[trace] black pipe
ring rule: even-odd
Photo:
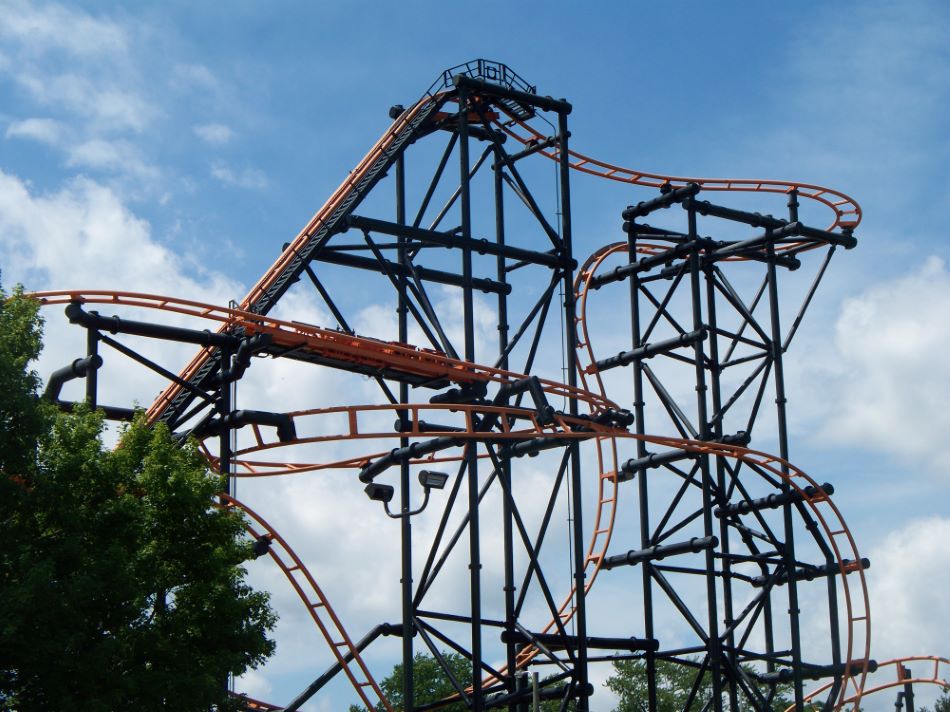
[[[655,545],[639,550],[631,550],[624,554],[606,557],[601,565],[603,569],[609,570],[618,566],[633,565],[649,561],[661,560],[669,556],[673,556],[685,553],[696,553],[714,548],[718,545],[719,540],[715,535],[705,537],[694,537],[687,541],[663,545]]]
[[[701,454],[693,450],[683,449],[674,449],[660,453],[648,453],[640,457],[627,460],[621,467],[621,473],[629,476],[617,478],[623,481],[628,480],[641,471],[658,467],[675,462],[696,457]],[[750,439],[748,434],[744,430],[710,442],[743,446],[747,445]]]
[[[568,102],[525,92],[507,88],[491,83],[460,74],[452,77],[452,82],[455,87],[469,89],[476,93],[510,100],[547,111],[552,111],[568,115],[572,110],[572,105]]]
[[[96,410],[102,411],[106,419],[115,421],[132,422],[137,411],[135,409],[97,404]],[[77,402],[56,400],[55,403],[58,409],[64,412],[73,412],[75,408],[79,405]]]
[[[520,260],[529,263],[553,267],[569,266],[573,269],[577,266],[575,260],[570,264],[558,255],[500,244],[483,239],[466,238],[449,233],[393,223],[363,216],[352,215],[346,221],[352,227],[393,236],[408,238],[419,242],[433,244],[449,248],[459,248],[468,247],[476,253],[497,256]]]
[[[193,344],[203,346],[211,346],[237,348],[242,341],[239,337],[229,334],[161,325],[124,319],[117,316],[105,317],[95,312],[85,312],[79,302],[71,302],[65,309],[65,314],[71,323],[79,324],[87,328],[92,328],[113,333],[121,333]]]
[[[644,272],[655,267],[690,254],[694,249],[712,244],[710,240],[700,239],[677,244],[661,253],[647,256],[617,267],[610,271],[594,277],[590,280],[589,285],[591,289],[598,289],[606,284],[622,280],[630,276]]]
[[[67,382],[79,378],[85,378],[100,368],[103,363],[102,357],[97,354],[83,358],[77,358],[69,365],[56,370],[51,374],[43,394],[43,399],[54,402],[58,401],[63,385]]]
[[[549,648],[576,648],[579,642],[578,635],[568,635],[533,633],[528,634],[521,631],[501,631],[501,642],[527,645],[536,643],[540,643]],[[657,651],[660,643],[654,639],[645,639],[633,637],[587,637],[584,639],[588,648],[632,651]]]
[[[697,341],[701,341],[707,339],[707,332],[705,328],[695,331],[687,332],[671,338],[653,343],[646,343],[634,349],[622,352],[614,356],[596,361],[597,370],[602,371],[617,367],[624,366],[638,360],[650,358],[656,355],[666,353],[680,347],[694,344]]]
[[[217,434],[230,429],[238,429],[250,424],[255,424],[276,427],[279,441],[284,443],[296,440],[297,435],[293,419],[286,413],[279,413],[244,409],[233,411],[213,420],[208,421],[199,428],[194,429],[191,434],[195,437],[200,438],[210,434]]]
[[[281,712],[295,712],[315,694],[327,684],[338,673],[342,670],[343,666],[339,661],[332,665],[321,675],[317,678],[287,706]],[[381,635],[401,635],[400,626],[385,623],[375,627],[353,647],[360,653]],[[348,651],[342,656],[345,663],[351,662],[355,657],[352,652]]]
[[[839,677],[844,673],[846,665],[842,664],[822,666],[802,665],[799,671],[802,679],[816,680],[828,677]],[[788,668],[756,675],[756,679],[765,684],[787,683],[793,680],[795,676],[795,670]],[[867,673],[874,673],[878,668],[877,660],[851,660],[849,670],[852,674],[866,670]]]
[[[465,432],[465,428],[454,426],[433,423],[423,420],[416,421],[416,427],[418,432]],[[394,427],[395,431],[400,433],[411,432],[413,429],[412,423],[406,422],[405,424],[402,419],[397,419],[394,423]]]
[[[359,475],[359,480],[364,483],[368,483],[391,466],[401,461],[416,458],[452,447],[464,444],[464,439],[450,436],[443,436],[426,441],[413,443],[405,447],[396,448],[386,455],[364,466]]]
[[[673,189],[666,183],[665,189],[661,188],[662,194],[658,197],[647,201],[643,201],[634,206],[628,206],[622,213],[622,219],[627,220],[633,220],[647,215],[657,210],[668,208],[675,203],[683,201],[696,195],[700,190],[700,186],[694,183],[690,183],[685,186]]]
[[[525,149],[519,152],[508,155],[502,155],[492,166],[493,170],[497,170],[504,165],[508,165],[543,150],[554,146],[560,144],[560,137],[556,136],[551,136],[541,140],[527,143]]]
[[[412,276],[413,270],[420,279],[453,286],[462,287],[465,282],[457,274],[418,266],[413,268],[409,266],[390,261],[384,261],[382,266],[376,259],[336,252],[323,251],[315,258],[319,261],[327,263],[367,270],[383,274],[390,274],[400,276]],[[472,287],[486,293],[499,293],[510,294],[512,290],[511,285],[503,284],[491,279],[473,278],[471,282]]]
[[[776,509],[787,503],[793,503],[802,501],[806,498],[811,498],[820,493],[830,495],[834,493],[834,487],[828,483],[823,483],[820,487],[806,486],[802,492],[793,490],[779,494],[773,494],[753,500],[746,500],[717,507],[713,511],[715,517],[722,517],[749,513],[765,509]]]
[[[791,578],[794,581],[810,581],[819,578],[835,576],[842,571],[837,561],[813,567],[796,567],[794,574]],[[784,570],[776,576],[763,575],[751,578],[750,584],[755,587],[761,587],[770,582],[779,585],[787,583],[790,579],[787,570]],[[863,570],[870,567],[870,559],[863,558],[857,562],[847,559],[842,560],[847,572],[859,569]]]

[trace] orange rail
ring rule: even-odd
[[[713,455],[731,457],[760,467],[787,482],[802,496],[821,526],[838,564],[845,601],[847,630],[842,688],[836,704],[837,709],[843,706],[848,694],[860,696],[868,672],[864,662],[869,659],[871,634],[868,592],[863,568],[854,566],[847,561],[859,562],[861,558],[852,535],[838,509],[817,483],[796,467],[776,456],[741,447],[673,438],[640,438],[652,442],[668,441],[670,446]],[[576,318],[577,340],[579,355],[577,364],[580,378],[585,389],[592,389],[587,380],[592,377],[601,395],[606,393],[591,343],[587,314],[589,286],[597,271],[607,258],[614,254],[628,252],[627,243],[615,243],[601,248],[591,255],[579,271],[575,284],[579,312]],[[638,253],[649,255],[656,253],[659,246],[644,244],[638,248]],[[852,593],[848,578],[849,573],[858,573],[858,591]],[[815,487],[817,493],[812,497],[805,496],[804,487],[809,485]],[[856,654],[855,646],[863,650]]]
[[[190,316],[219,323],[221,331],[241,327],[248,334],[268,334],[276,345],[294,348],[356,365],[394,368],[406,373],[433,379],[444,379],[461,384],[480,382],[506,382],[527,378],[523,374],[450,358],[442,353],[398,343],[387,342],[296,322],[285,321],[237,309],[226,308],[195,301],[151,294],[106,290],[58,290],[31,293],[43,305],[67,304],[71,302],[154,309]],[[545,392],[554,397],[575,399],[586,403],[595,411],[617,407],[608,399],[553,380],[539,379]],[[156,418],[175,395],[170,388],[163,392],[148,411],[150,418]],[[210,353],[210,349],[202,349],[202,353]]]
[[[385,367],[424,377],[462,383],[519,380],[523,375],[448,358],[444,354],[262,316],[247,310],[261,298],[367,174],[373,164],[423,108],[441,96],[426,96],[401,115],[320,209],[241,302],[240,309],[226,309],[191,301],[133,293],[60,291],[34,294],[46,305],[74,301],[159,309],[217,321],[221,331],[241,326],[248,334],[267,333],[280,345],[299,347],[346,363]],[[533,420],[530,427],[499,433],[476,433],[471,426],[471,409],[455,407],[466,417],[466,432],[446,432],[463,440],[492,438],[523,439],[531,437],[594,439],[599,449],[598,506],[593,535],[585,557],[585,569],[589,569],[585,591],[593,584],[610,541],[616,509],[616,438],[637,438],[632,434],[607,428],[595,429],[589,421],[581,421],[588,432],[572,431],[573,420],[561,415],[547,428]],[[615,181],[651,187],[697,183],[707,190],[780,193],[798,192],[800,196],[829,206],[836,216],[831,228],[852,229],[860,223],[861,208],[843,193],[811,184],[769,180],[685,178],[626,169],[570,151],[567,164],[573,169]],[[271,549],[271,554],[290,579],[366,705],[371,707],[362,689],[371,686],[384,705],[389,708],[312,577],[282,539],[253,512],[233,500],[230,506],[240,506],[262,526],[271,540],[279,543],[293,564],[289,564]],[[842,573],[849,619],[848,658],[850,666],[853,628],[861,619],[869,623],[863,571],[858,570],[863,596],[853,602],[845,574],[850,573],[840,550],[849,548],[855,561],[860,558],[840,514],[827,497],[804,498],[828,536]],[[739,447],[663,437],[644,436],[649,442],[753,463],[786,481],[804,496],[803,486],[816,484],[801,471],[773,456]],[[246,474],[303,472],[333,466],[359,467],[375,456],[354,458],[330,464],[255,462],[240,456],[285,445],[266,441],[255,425],[256,445],[236,453]],[[592,414],[614,406],[604,391],[599,375],[586,367],[580,376],[594,375],[600,393],[551,381],[541,381],[546,393],[586,402]],[[527,145],[545,137],[524,122],[514,120],[497,125],[507,134]],[[149,408],[149,419],[157,419],[182,389],[173,382]],[[574,617],[576,592],[573,588],[544,632]],[[180,374],[183,380],[192,378],[214,351],[202,348]],[[343,660],[343,649],[352,652],[363,677],[359,682]],[[335,436],[344,439],[367,437],[399,437],[405,434],[351,432]],[[583,338],[578,341],[594,361],[583,316],[578,322]],[[316,610],[327,611],[331,624],[344,639],[336,642]],[[518,666],[524,666],[539,652],[530,646],[519,653]],[[291,574],[298,570],[319,600],[312,603],[299,580]],[[294,418],[328,413],[331,409],[293,413]],[[561,160],[559,148],[540,151],[548,158]],[[344,407],[351,417],[374,408]],[[334,438],[324,436],[295,441],[299,444]],[[524,412],[501,408],[501,412],[523,418]],[[577,283],[586,305],[586,284]],[[600,251],[597,265],[607,254]],[[411,435],[421,435],[417,427]]]
[[[950,659],[934,656],[910,656],[888,660],[879,664],[876,672],[871,675],[871,686],[846,698],[843,704],[853,704],[857,710],[863,698],[875,693],[901,686],[905,684],[934,684],[946,689],[950,689]],[[904,675],[904,668],[913,663],[926,663],[930,674],[916,674],[912,671],[909,677]],[[805,702],[810,702],[830,688],[833,683],[828,683],[808,693],[805,698]],[[875,678],[879,677],[881,672],[892,672],[887,668],[894,668],[892,678],[879,682]],[[794,707],[789,707],[785,712],[791,712]]]
[[[745,179],[684,177],[634,170],[589,157],[572,150],[568,150],[568,163],[572,169],[606,179],[634,185],[657,188],[667,185],[680,188],[694,182],[706,191],[744,192],[789,194],[795,190],[800,197],[818,202],[833,210],[834,220],[827,229],[845,229],[852,230],[858,226],[862,217],[862,211],[859,205],[853,198],[837,190],[803,182],[766,179]],[[496,122],[498,128],[527,147],[545,139],[545,135],[525,122],[512,117],[504,123]],[[560,148],[552,147],[538,152],[554,161],[561,161]]]
[[[266,538],[269,542],[268,553],[284,574],[305,605],[309,614],[329,646],[334,656],[368,710],[381,709],[369,699],[371,694],[389,712],[393,709],[368,670],[358,650],[346,632],[322,591],[302,561],[279,534],[264,519],[245,504],[224,493],[218,495],[224,506],[239,509],[253,519],[254,523],[245,521],[245,527],[249,534],[256,539]]]
[[[553,423],[544,427],[523,409],[496,407],[498,413],[528,420],[531,426],[500,433],[484,433],[473,430],[471,415],[476,407],[412,404],[401,406],[346,406],[289,413],[292,419],[347,414],[349,426],[345,432],[299,439],[288,443],[265,439],[259,427],[254,426],[256,444],[235,453],[248,473],[284,474],[336,467],[361,467],[378,455],[358,457],[332,463],[262,463],[242,459],[249,454],[293,445],[336,440],[404,437],[403,433],[361,431],[357,422],[360,413],[402,409],[411,411],[412,434],[422,434],[420,412],[456,410],[463,415],[467,424],[465,431],[425,432],[426,436],[450,435],[464,441],[488,438],[518,440],[541,437],[552,438],[595,439],[598,445],[599,477],[598,509],[592,536],[584,562],[588,571],[585,591],[589,590],[597,576],[612,534],[617,498],[616,467],[616,438],[639,439],[659,445],[738,459],[756,465],[787,481],[803,495],[803,487],[818,484],[788,463],[789,474],[783,473],[780,459],[745,448],[659,436],[641,436],[557,414]],[[334,355],[349,355],[364,348],[378,351],[379,358],[401,368],[420,359],[439,366],[442,375],[471,374],[472,380],[511,381],[525,376],[455,360],[442,355],[293,322],[287,322],[234,309],[227,309],[192,301],[142,294],[107,291],[64,291],[36,293],[32,295],[46,305],[74,302],[150,308],[216,321],[227,327],[241,326],[250,333],[268,333],[280,343],[319,350],[328,344],[348,343],[352,349],[336,349]],[[842,573],[850,573],[836,537],[842,536],[852,551],[852,561],[861,559],[837,508],[825,497],[805,498],[828,535]],[[615,405],[603,395],[603,385],[596,374],[600,395],[552,381],[542,381],[547,392],[581,399],[595,412]],[[581,272],[585,286],[579,291],[582,307],[580,345],[587,350],[591,362],[595,362],[586,329],[586,284],[606,257],[618,248],[611,246],[596,253]],[[846,578],[844,585],[849,624],[848,657],[851,661],[852,627],[861,620],[869,621],[863,571],[858,571],[864,596],[855,613]],[[572,588],[543,633],[570,621],[576,613],[576,591]],[[517,667],[526,666],[540,651],[529,645],[519,653]],[[823,503],[831,510],[824,517],[819,507]],[[583,380],[591,372],[589,368],[581,368]],[[610,450],[605,455],[604,442],[610,438]],[[588,431],[574,431],[575,425],[583,425]],[[477,410],[486,411],[492,407],[480,406]],[[836,522],[833,530],[826,522]],[[864,639],[869,646],[869,631]]]

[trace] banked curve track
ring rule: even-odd
[[[842,516],[827,494],[807,495],[804,488],[819,486],[807,474],[773,455],[738,446],[662,436],[644,436],[557,413],[551,423],[540,423],[529,408],[428,404],[351,406],[288,413],[295,423],[345,413],[349,427],[337,433],[324,432],[318,437],[302,437],[283,443],[254,427],[256,444],[235,453],[239,476],[294,474],[332,468],[359,469],[386,451],[335,462],[294,462],[291,458],[263,461],[251,460],[252,455],[314,443],[361,439],[394,439],[409,434],[457,438],[459,446],[485,439],[517,441],[539,438],[593,440],[598,447],[598,503],[593,528],[584,559],[586,579],[585,593],[590,591],[605,558],[614,527],[619,492],[617,442],[621,440],[642,440],[659,446],[732,459],[754,465],[787,482],[799,493],[830,541],[844,582],[848,620],[848,665],[841,697],[853,698],[862,688],[864,666],[851,667],[853,630],[858,621],[870,622],[863,570],[849,563],[861,558]],[[163,296],[124,292],[63,290],[33,293],[33,297],[46,306],[75,303],[155,310],[245,329],[247,333],[268,333],[277,343],[333,354],[336,358],[358,360],[440,375],[458,383],[517,380],[524,375],[463,362],[435,353],[293,322],[287,322],[239,310]],[[281,536],[259,515],[237,500],[222,494],[227,505],[242,509],[253,521],[247,529],[256,540],[265,537],[273,544],[268,552],[297,593],[363,703],[371,691],[388,710],[389,705],[312,574]],[[596,370],[582,363],[597,363],[586,326],[587,285],[605,259],[627,245],[610,245],[593,254],[580,272],[577,283],[580,311],[577,323],[580,333],[579,346],[588,357],[578,362],[585,388],[572,388],[553,381],[542,381],[545,392],[555,396],[569,395],[587,404],[592,415],[615,406],[607,397]],[[411,430],[403,433],[359,427],[360,415],[382,411],[409,410]],[[525,426],[492,433],[475,430],[472,417],[475,411],[521,418]],[[461,414],[467,426],[463,431],[421,430],[424,416],[433,412]],[[576,592],[572,587],[542,634],[569,623],[576,613]],[[525,667],[542,651],[529,644],[516,657],[517,668]],[[459,461],[465,453],[413,460],[417,463]],[[860,582],[859,591],[851,594],[846,575],[856,573]],[[592,375],[599,393],[585,390]],[[862,637],[869,644],[869,632]]]
[[[417,134],[424,122],[454,96],[447,90],[427,94],[399,116],[325,203],[291,242],[239,304],[242,310],[265,315],[276,301],[274,294],[280,294],[299,273],[312,252],[329,238],[332,230],[357,206],[364,195],[395,160],[388,153]],[[789,193],[796,190],[801,197],[819,202],[832,210],[835,217],[828,229],[855,229],[861,221],[861,208],[852,198],[834,189],[795,181],[679,177],[625,168],[572,151],[568,165],[574,170],[609,180],[648,187],[679,186],[694,182],[706,190],[745,193]],[[508,121],[496,123],[498,128],[525,145],[535,144],[544,139],[544,133],[526,122],[513,117]],[[149,420],[159,419],[183,389],[177,384],[172,384],[148,409]],[[204,349],[181,371],[181,377],[189,381],[200,375],[214,351]],[[541,149],[540,153],[550,159],[560,160],[557,149]]]
[[[450,90],[428,94],[402,113],[240,303],[239,309],[227,309],[185,300],[132,293],[64,291],[35,294],[45,304],[76,302],[162,310],[216,322],[219,333],[241,327],[247,333],[265,333],[285,343],[329,353],[342,362],[367,362],[422,375],[442,377],[454,383],[503,382],[526,376],[451,359],[439,353],[269,318],[266,314],[318,246],[328,239],[339,221],[350,213],[392,163],[396,154],[420,132],[427,119],[454,96]],[[596,427],[588,420],[578,423],[560,415],[552,425],[526,419],[529,425],[496,436],[511,439],[571,437],[596,440],[599,464],[597,517],[584,562],[588,577],[585,590],[593,584],[609,545],[617,502],[617,440],[639,437],[621,429]],[[803,183],[763,180],[682,178],[626,169],[570,151],[568,163],[571,169],[610,180],[652,187],[697,183],[707,190],[779,193],[795,191],[803,198],[819,202],[834,211],[833,228],[852,230],[861,220],[861,209],[853,199],[837,191]],[[656,444],[756,463],[804,495],[804,487],[815,483],[802,472],[775,457],[737,446],[646,435],[643,439]],[[300,574],[318,597],[317,603],[300,591],[302,585],[293,572],[306,570],[287,544],[257,515],[233,500],[228,506],[240,506],[256,524],[251,533],[281,544],[270,551],[314,616],[316,603],[331,616],[331,621],[351,648],[352,644],[310,574]],[[827,534],[835,551],[843,580],[848,572],[845,554],[860,560],[840,513],[827,496],[803,498]],[[588,366],[580,370],[585,388],[574,388],[552,381],[541,382],[546,393],[579,399],[593,415],[616,406],[607,398],[598,374]],[[328,466],[320,463],[284,463],[283,469],[247,459],[251,454],[278,447],[256,431],[258,445],[240,453],[238,464],[248,474],[308,471]],[[498,124],[501,130],[527,146],[540,141],[545,135],[525,122],[514,118]],[[375,682],[359,661],[359,676],[343,665],[362,700],[369,706],[365,691],[369,687],[388,709]],[[148,417],[157,421],[182,393],[182,386],[172,383],[149,408]],[[214,348],[201,349],[179,376],[189,383],[200,376],[214,356]],[[464,432],[439,433],[426,430],[426,436],[453,435],[462,443],[487,437],[469,428]],[[562,624],[575,614],[573,589],[557,612]],[[314,617],[338,659],[345,646],[333,643],[333,633]],[[517,666],[526,666],[539,651],[529,645],[518,655]],[[578,323],[584,333],[580,345],[595,363],[583,316]],[[857,611],[863,597],[864,620],[868,620],[863,573],[858,569],[863,593],[854,604]],[[360,467],[376,455],[370,455],[332,466]],[[846,673],[852,693],[860,694],[860,678]],[[602,257],[595,256],[582,273],[589,279]],[[539,151],[545,156],[558,161],[561,157],[556,148]],[[577,281],[578,294],[586,305],[586,283]],[[295,418],[315,417],[318,411],[289,414]],[[862,619],[850,613],[853,602],[848,596],[849,622]],[[363,410],[357,405],[347,411],[353,419]],[[586,387],[589,376],[598,384],[594,392]],[[348,431],[338,437],[348,439],[356,434]],[[399,437],[390,432],[373,437]],[[553,619],[545,630],[550,630],[558,621]]]

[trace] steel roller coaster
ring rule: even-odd
[[[391,710],[364,653],[382,636],[399,637],[406,664],[422,649],[444,665],[444,650],[465,656],[475,685],[450,678],[457,693],[442,700],[416,703],[410,664],[404,665],[404,710],[434,709],[462,701],[469,709],[527,710],[532,697],[560,701],[560,709],[590,710],[591,667],[626,658],[645,661],[648,709],[657,709],[656,663],[669,660],[692,672],[691,709],[707,680],[712,689],[707,709],[774,709],[779,688],[791,688],[794,706],[857,707],[870,671],[870,615],[863,560],[827,485],[814,480],[790,463],[783,359],[834,253],[854,247],[861,207],[842,192],[798,182],[683,178],[629,170],[586,157],[569,148],[569,102],[544,96],[502,63],[478,60],[448,70],[410,108],[393,107],[389,129],[238,305],[222,307],[171,297],[112,291],[68,290],[35,294],[45,305],[65,304],[68,320],[86,330],[86,355],[60,372],[48,394],[59,402],[63,382],[84,377],[87,399],[118,420],[131,415],[128,405],[101,404],[98,385],[106,347],[132,359],[167,384],[147,412],[182,437],[196,437],[213,465],[231,478],[333,476],[381,503],[378,526],[395,519],[400,577],[390,590],[395,621],[381,622],[354,640],[303,560],[265,519],[228,492],[219,503],[244,510],[249,534],[285,575],[327,645],[332,665],[284,707],[247,699],[248,710],[296,710],[341,674],[367,709]],[[288,361],[363,379],[347,401],[289,411],[261,401],[238,409],[235,393],[246,372]],[[623,241],[599,248],[581,265],[576,261],[571,192],[572,171],[652,191],[623,211]],[[336,324],[325,328],[270,314],[287,295],[307,292]],[[360,335],[353,327],[368,299],[394,304],[396,317],[386,334]],[[718,192],[753,201],[782,195],[783,218],[700,199]],[[159,363],[148,346],[171,342],[201,347],[184,369]],[[811,227],[801,215],[812,205],[832,214],[827,228]],[[754,435],[777,455],[750,448]],[[545,671],[533,690],[525,673]],[[466,595],[448,595],[462,576]],[[805,688],[817,678],[828,682],[811,694]],[[623,349],[600,357],[594,348]]]

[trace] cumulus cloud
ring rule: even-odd
[[[242,289],[221,273],[198,272],[152,236],[150,225],[130,211],[112,189],[90,179],[76,179],[57,192],[45,194],[35,192],[18,177],[0,171],[0,230],[4,235],[2,251],[6,281],[21,280],[33,288],[97,287],[173,294],[209,301],[220,301],[223,296],[239,293]]]
[[[200,64],[176,64],[172,70],[172,83],[176,86],[182,88],[190,88],[205,90],[217,90],[220,86],[219,82],[209,68]]]
[[[73,56],[84,57],[98,57],[126,52],[128,44],[127,35],[119,25],[111,21],[103,19],[53,3],[40,6],[20,0],[4,0],[0,5],[4,20],[0,25],[0,38],[22,43],[29,52],[37,54],[57,49]]]
[[[879,451],[911,457],[945,475],[950,474],[950,457],[937,446],[950,428],[950,415],[945,406],[950,398],[950,384],[946,377],[946,354],[950,348],[950,323],[946,318],[950,305],[950,274],[941,258],[931,257],[916,270],[895,280],[881,282],[845,302],[836,323],[833,352],[826,355],[827,373],[819,376],[829,409],[824,422],[824,437],[834,443],[863,446]]]
[[[136,146],[130,142],[122,140],[109,141],[101,139],[92,139],[69,147],[67,165],[78,167],[85,167],[119,173],[138,178],[156,178],[160,171],[145,160]]]
[[[195,126],[193,129],[196,135],[202,140],[211,145],[223,145],[231,141],[234,137],[234,132],[229,126],[218,123],[210,123]]]
[[[61,141],[66,127],[59,121],[48,118],[29,118],[18,121],[12,121],[8,126],[5,133],[6,138],[18,138],[27,139],[50,145],[58,145]]]
[[[93,77],[87,73],[72,73],[52,74],[34,69],[27,69],[16,76],[17,83],[42,105],[62,108],[80,117],[97,123],[100,128],[107,130],[130,130],[136,132],[142,132],[157,112],[149,101],[132,88],[123,87],[101,77]]]
[[[948,655],[946,631],[950,629],[950,608],[945,600],[950,586],[950,549],[946,544],[950,539],[950,517],[930,517],[912,523],[887,535],[882,542],[870,550],[871,568],[867,571],[873,626],[872,654],[879,660],[908,655]]]
[[[227,185],[252,190],[260,190],[266,188],[269,183],[266,175],[258,170],[249,168],[239,169],[234,169],[223,163],[214,163],[211,168],[211,174],[214,178]]]

